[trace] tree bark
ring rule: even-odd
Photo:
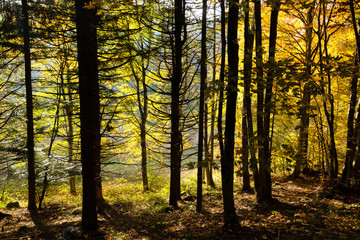
[[[356,145],[354,125],[354,121],[356,105],[357,91],[358,79],[357,75],[359,71],[360,44],[360,38],[358,29],[358,25],[356,21],[354,6],[354,1],[350,0],[349,3],[353,28],[356,41],[357,51],[354,57],[354,68],[350,90],[351,88],[350,99],[348,117],[347,126],[348,130],[347,131],[347,145],[346,158],[341,178],[341,182],[345,183],[352,173],[352,170]]]
[[[182,138],[180,128],[180,86],[182,78],[182,49],[185,39],[186,38],[182,39],[182,31],[185,26],[185,17],[184,13],[185,9],[185,4],[184,0],[175,0],[175,26],[174,35],[175,39],[174,54],[174,64],[172,80],[171,91],[171,116],[170,114],[171,122],[171,161],[170,192],[169,205],[178,210],[178,205],[177,201],[181,199],[180,192],[180,183],[181,166]]]
[[[207,0],[203,0],[202,3],[203,4],[202,9],[202,18],[201,41],[201,48],[200,71],[200,93],[199,116],[199,122],[198,145],[198,164],[197,187],[197,203],[196,208],[197,212],[202,212],[202,181],[203,157],[204,135],[204,117],[205,93],[207,73],[207,66],[206,62],[207,56],[206,40],[207,42],[206,31],[207,29],[206,24],[207,4]],[[207,139],[204,140],[207,141]]]
[[[69,104],[65,107],[66,115],[67,113],[68,127],[68,135],[67,139],[68,145],[69,162],[72,163],[74,162],[74,146],[73,148],[74,142],[74,138],[73,119],[73,108],[72,104],[73,99],[72,98],[72,94],[73,94],[70,87],[68,89],[69,100]],[[73,172],[72,171],[70,178],[70,183],[69,181],[70,187],[70,193],[74,195],[76,195],[76,180]],[[70,80],[68,80],[68,84],[70,84]]]
[[[146,127],[148,112],[148,96],[147,91],[148,91],[146,83],[146,66],[144,56],[141,56],[141,77],[138,76],[133,65],[133,62],[130,63],[134,78],[136,82],[137,100],[139,109],[140,117],[140,121],[139,125],[140,131],[141,158],[141,168],[143,187],[144,192],[149,190],[147,167],[147,154]],[[143,50],[143,44],[141,41],[141,50]],[[142,92],[141,90],[142,87]]]
[[[238,53],[239,49],[237,36],[238,24],[239,0],[231,1],[230,2],[228,18],[228,75],[227,96],[226,109],[225,130],[224,134],[225,138],[224,151],[224,157],[221,163],[222,186],[224,207],[224,227],[231,229],[238,224],[237,216],[235,211],[233,190],[234,170],[234,144],[236,116],[236,108],[238,76],[238,66],[239,58]]]
[[[358,64],[359,64],[358,54],[355,54],[354,59],[354,69],[353,74],[350,85],[350,98],[348,114],[347,125],[347,147],[344,168],[341,177],[341,182],[345,184],[347,180],[351,175],[353,162],[355,154],[356,145],[355,136],[355,132],[354,123],[356,106],[358,79],[357,75],[359,70]]]
[[[223,161],[224,153],[223,126],[222,128],[223,122],[223,108],[224,100],[225,78],[225,72],[226,50],[226,26],[225,5],[224,1],[220,1],[221,13],[221,55],[219,83],[219,99],[218,116],[217,123],[218,137],[220,153],[220,159],[221,163]]]
[[[257,134],[258,148],[259,170],[259,188],[256,194],[256,198],[258,202],[268,200],[266,185],[266,171],[267,167],[266,164],[266,160],[265,139],[264,120],[263,113],[264,115],[264,102],[265,84],[263,70],[263,57],[262,34],[261,11],[261,0],[255,0],[255,25],[256,31],[255,35],[256,43],[256,65],[257,97]]]
[[[211,109],[211,114],[210,133],[210,137],[209,141],[210,149],[210,153],[208,161],[208,169],[207,184],[212,187],[215,188],[215,183],[213,179],[214,154],[214,136],[215,124],[217,108],[216,95],[215,89],[216,79],[216,43],[214,40],[213,47],[213,56],[212,77],[213,81],[212,86],[212,93],[211,98],[212,96]],[[214,3],[213,8],[214,20],[213,27],[214,35],[214,39],[216,39],[216,3]]]
[[[81,156],[83,184],[82,221],[81,225],[84,231],[96,231],[98,226],[97,215],[97,204],[98,197],[97,193],[98,185],[98,174],[100,158],[100,114],[99,91],[98,73],[97,44],[97,29],[98,17],[96,8],[84,8],[85,3],[86,5],[90,1],[82,0],[76,0],[75,4],[76,10],[77,47],[78,48],[79,82],[80,109],[81,135]]]
[[[33,110],[32,82],[31,71],[31,66],[30,43],[30,39],[29,20],[28,9],[29,9],[27,0],[22,0],[23,29],[23,34],[24,44],[23,49],[25,65],[25,76],[26,98],[26,104],[27,126],[27,146],[28,180],[28,210],[36,210],[36,201],[35,168],[35,163],[34,140],[34,133]]]
[[[248,130],[246,116],[246,103],[244,99],[243,104],[242,125],[242,143],[241,152],[242,172],[243,175],[242,180],[243,178],[242,189],[243,191],[247,191],[251,190],[250,182],[249,165],[249,147],[248,143],[249,141],[248,134]]]
[[[311,48],[313,36],[313,29],[312,27],[314,15],[314,8],[313,4],[309,7],[305,24],[306,29],[305,34],[306,49],[305,56],[305,70],[304,85],[302,93],[301,105],[299,110],[300,122],[299,128],[298,147],[296,157],[296,161],[294,170],[292,175],[296,178],[299,177],[302,167],[307,163],[308,141],[308,130],[310,121],[308,112],[309,110],[311,97],[310,92],[310,85],[308,82],[310,78],[311,72]]]
[[[253,129],[252,110],[251,87],[252,64],[254,41],[254,35],[250,28],[250,11],[249,0],[245,0],[245,5],[244,12],[245,10],[244,18],[245,16],[244,23],[244,103],[246,110],[246,122],[247,132],[249,144],[248,143],[250,154],[250,168],[253,173],[253,178],[254,182],[255,192],[258,192],[259,187],[258,176],[258,170],[256,154],[254,130]]]
[[[264,198],[268,201],[272,199],[271,174],[271,151],[270,146],[271,138],[270,134],[271,116],[271,112],[274,107],[272,100],[273,96],[273,85],[276,66],[275,56],[276,50],[277,29],[278,21],[278,15],[281,3],[279,0],[273,0],[271,3],[272,10],[271,11],[270,29],[269,46],[269,53],[267,78],[266,83],[265,90],[265,94],[264,115],[263,113],[264,121],[264,153],[265,161],[264,172],[265,180],[265,196]]]

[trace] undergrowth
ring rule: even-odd
[[[150,186],[150,190],[145,192],[143,190],[142,181],[133,181],[123,178],[110,179],[105,177],[102,184],[104,198],[107,203],[112,204],[130,205],[138,211],[151,211],[155,212],[162,211],[168,206],[169,188],[170,190],[168,175],[160,174],[151,178]],[[46,195],[42,204],[45,208],[48,205],[71,205],[75,207],[81,207],[82,195],[81,182],[78,180],[76,187],[77,195],[70,194],[69,184],[67,182],[60,184],[52,184],[47,188]],[[21,184],[16,184],[8,183],[7,188],[2,190],[2,197],[0,200],[0,208],[4,208],[8,202],[19,202],[21,207],[26,207],[27,203],[27,186],[25,182]],[[189,196],[196,197],[196,170],[185,172],[182,177],[182,185],[181,189],[183,198]],[[204,194],[219,191],[203,184]],[[38,200],[42,190],[42,186],[37,186],[37,194]],[[215,175],[215,181],[219,181],[219,176]]]

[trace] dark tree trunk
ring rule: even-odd
[[[214,153],[214,137],[215,123],[217,106],[216,103],[216,94],[214,90],[215,89],[216,75],[216,43],[214,40],[213,47],[213,63],[212,69],[213,73],[212,78],[213,83],[212,84],[212,91],[211,98],[212,96],[211,109],[211,116],[209,144],[210,146],[208,163],[207,166],[208,170],[207,181],[207,185],[211,186],[211,187],[215,188],[215,184],[213,178]],[[214,39],[216,39],[216,4],[214,3],[213,13],[214,15],[214,23],[213,27],[214,35]]]
[[[248,58],[250,53],[252,59],[252,48],[250,40],[253,39],[253,34],[252,36],[250,32],[249,21],[249,1],[245,1],[244,12],[245,13],[244,20],[244,37],[245,41],[244,46],[244,88],[242,120],[242,141],[241,154],[243,174],[243,183],[242,190],[247,191],[251,190],[250,182],[249,165],[249,132],[247,120],[247,102],[250,101],[246,93],[250,95],[251,75],[251,66],[249,68],[249,63],[251,64],[251,59]],[[251,106],[250,109],[251,112]]]
[[[328,87],[327,90],[328,99],[330,104],[330,111],[328,110],[327,103],[327,97],[324,96],[323,100],[325,113],[327,120],[329,129],[330,139],[330,180],[334,180],[337,179],[338,171],[338,160],[336,146],[335,141],[334,118],[335,120],[334,111],[334,99],[331,90],[331,74],[329,68],[325,68],[326,72],[327,82]],[[328,6],[324,1],[322,4],[322,8],[323,20],[322,27],[323,25],[324,51],[326,60],[326,65],[329,66],[328,40],[329,40],[327,32],[326,10]],[[321,42],[321,38],[318,39],[320,44],[319,49],[320,56],[321,72],[323,71],[322,55]],[[325,95],[325,90],[323,90],[323,94]],[[334,4],[331,10],[332,11]],[[331,17],[331,13],[330,15],[329,17]]]
[[[30,34],[29,25],[28,4],[27,0],[22,0],[23,29],[24,48],[23,49],[25,65],[25,76],[26,98],[26,104],[27,126],[27,150],[28,172],[28,210],[36,210],[36,197],[35,174],[35,163],[34,140],[34,134],[33,111],[33,105],[32,86],[31,67],[30,44]]]
[[[242,176],[243,181],[242,188],[243,191],[247,191],[251,190],[250,182],[249,165],[249,148],[248,144],[249,140],[248,135],[248,130],[246,116],[246,103],[244,99],[243,104],[242,127],[242,143],[241,154],[242,170],[243,178]]]
[[[212,136],[209,137],[208,128],[208,118],[209,114],[208,111],[207,96],[205,96],[204,116],[204,157],[205,161],[203,163],[204,174],[203,178],[206,180],[206,184],[209,185],[211,185],[212,177],[210,174],[210,149],[209,149],[211,138]],[[205,91],[206,93],[207,86],[205,86]]]
[[[359,70],[358,63],[359,65],[358,54],[355,54],[354,58],[354,69],[353,74],[350,85],[350,98],[348,114],[347,125],[347,146],[345,162],[343,170],[341,177],[341,181],[342,183],[346,183],[347,179],[351,176],[352,168],[354,157],[356,146],[354,126],[355,113],[356,107],[357,91],[358,79],[357,75]]]
[[[265,183],[265,195],[264,199],[268,200],[272,199],[271,174],[271,151],[270,146],[271,138],[270,134],[271,116],[271,112],[274,107],[272,100],[273,96],[273,84],[276,65],[275,57],[276,47],[277,31],[278,19],[278,15],[281,3],[277,0],[273,0],[271,3],[272,7],[271,14],[270,26],[269,49],[269,54],[267,79],[265,89],[265,94],[264,115],[263,113],[264,121],[264,149],[265,165],[263,169],[264,173]]]
[[[182,78],[182,49],[185,39],[186,38],[182,39],[182,31],[185,26],[185,18],[184,14],[185,8],[184,4],[185,4],[184,0],[175,0],[175,28],[174,33],[175,37],[174,56],[174,66],[172,79],[171,92],[171,151],[171,161],[170,192],[169,205],[177,209],[178,205],[177,201],[181,199],[180,192],[180,180],[181,166],[182,138],[180,128],[180,86]]]
[[[351,88],[349,108],[347,126],[348,130],[347,131],[347,145],[346,158],[341,178],[341,182],[345,183],[350,176],[351,176],[356,144],[354,129],[354,121],[356,105],[358,79],[357,75],[359,70],[360,44],[360,38],[358,30],[358,25],[356,19],[353,0],[350,0],[349,3],[350,9],[353,28],[356,41],[357,51],[354,58],[354,70],[351,82]]]
[[[207,4],[207,0],[203,0],[202,3],[203,4],[202,11],[202,19],[201,42],[201,48],[200,71],[200,92],[199,115],[199,122],[198,145],[198,158],[197,193],[197,201],[196,210],[201,213],[202,210],[202,181],[203,157],[204,133],[204,113],[205,97],[205,93],[207,73],[207,66],[206,62],[207,56],[206,39],[206,22]],[[204,140],[207,141],[207,139]]]
[[[132,62],[130,62],[134,78],[136,82],[137,98],[140,116],[140,122],[139,126],[140,130],[141,155],[141,168],[143,187],[144,192],[149,190],[147,167],[147,154],[146,127],[148,112],[148,96],[147,91],[148,91],[146,83],[146,70],[147,68],[145,62],[144,56],[141,56],[141,79],[137,74],[135,70]],[[141,41],[142,51],[143,49],[143,45]],[[141,90],[142,87],[142,92]]]
[[[221,162],[223,161],[224,153],[223,126],[222,128],[223,122],[223,104],[224,100],[225,78],[225,72],[226,50],[226,26],[225,5],[225,1],[220,1],[221,11],[221,57],[219,83],[219,98],[218,117],[217,121],[218,139],[219,143],[220,153]]]
[[[82,166],[83,188],[82,228],[86,231],[96,231],[98,226],[97,215],[97,199],[98,201],[97,190],[98,182],[97,182],[100,158],[100,114],[99,93],[98,70],[97,47],[97,28],[98,18],[96,8],[84,8],[84,5],[90,1],[76,0],[75,4],[76,10],[77,47],[78,49],[79,81],[80,110],[81,134],[81,158]]]
[[[256,66],[257,96],[257,134],[258,147],[259,169],[259,188],[257,192],[257,201],[267,201],[268,199],[266,185],[266,168],[267,170],[266,161],[265,139],[264,120],[263,116],[264,112],[264,102],[265,84],[263,75],[263,57],[262,34],[261,11],[261,0],[255,0],[255,25],[256,31],[255,35],[256,43]]]
[[[231,229],[238,224],[237,216],[235,211],[233,190],[234,170],[234,144],[236,116],[236,108],[238,76],[238,64],[239,60],[238,53],[239,48],[237,36],[238,24],[239,1],[230,1],[228,20],[228,75],[227,96],[226,109],[225,130],[224,135],[225,139],[224,146],[224,157],[221,163],[222,186],[224,207],[224,227]]]
[[[245,13],[244,26],[244,45],[245,43],[244,50],[244,103],[246,110],[246,124],[249,144],[248,145],[250,152],[250,168],[253,173],[254,184],[255,186],[255,190],[257,193],[259,188],[258,175],[258,171],[256,155],[255,140],[253,127],[252,114],[252,108],[251,91],[250,93],[251,87],[252,64],[254,41],[254,35],[250,29],[250,11],[249,0],[244,3],[246,4],[244,9]]]
[[[215,101],[213,101],[211,109],[212,109],[211,114],[210,134],[210,152],[208,162],[208,168],[207,185],[211,186],[211,187],[215,188],[215,183],[213,179],[213,175],[214,159],[214,131],[215,125],[216,109],[216,105]]]
[[[148,99],[147,92],[146,79],[146,75],[144,66],[144,62],[142,62],[143,66],[142,73],[142,77],[143,97],[143,104],[142,111],[140,111],[141,115],[141,124],[140,128],[141,132],[141,146],[142,156],[141,165],[142,173],[143,187],[144,191],[148,191],[149,189],[148,179],[147,168],[147,154],[146,127],[148,112]],[[140,105],[140,97],[138,100]]]

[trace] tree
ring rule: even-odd
[[[307,163],[308,147],[309,127],[310,119],[309,112],[311,96],[311,85],[310,81],[312,70],[312,63],[311,65],[313,54],[312,50],[313,30],[312,26],[314,17],[314,6],[315,2],[313,1],[307,6],[309,6],[307,11],[306,18],[302,20],[305,26],[305,45],[306,43],[305,51],[304,74],[302,96],[299,111],[300,122],[299,126],[298,147],[296,157],[296,161],[293,173],[293,177],[298,177],[302,169]]]
[[[207,73],[207,63],[206,65],[207,57],[207,50],[206,45],[207,39],[206,34],[207,26],[206,28],[207,20],[206,16],[207,12],[207,0],[203,0],[202,3],[203,6],[202,11],[202,17],[201,40],[201,48],[200,69],[201,67],[200,74],[200,97],[199,112],[199,116],[198,151],[198,165],[197,188],[197,203],[196,208],[198,212],[202,212],[202,181],[203,157],[204,135],[204,118],[205,92]],[[204,140],[207,141],[207,139]]]
[[[254,35],[250,27],[250,6],[249,1],[245,1],[244,4],[244,62],[243,60],[244,68],[244,93],[243,91],[244,96],[243,105],[245,109],[244,110],[242,123],[243,129],[243,143],[242,148],[243,158],[243,162],[246,162],[248,153],[250,150],[250,167],[253,173],[254,184],[255,186],[255,191],[257,192],[259,187],[258,178],[258,169],[256,156],[255,139],[253,127],[252,106],[251,94],[252,70],[252,64],[254,41]],[[245,186],[245,179],[244,181],[244,185],[245,191],[249,186]],[[244,169],[247,164],[243,164]]]
[[[26,95],[27,129],[27,146],[28,168],[28,209],[32,210],[36,209],[36,202],[35,169],[35,163],[34,140],[34,134],[33,111],[33,103],[32,88],[31,67],[30,44],[30,34],[29,25],[28,4],[27,0],[22,0],[23,27],[23,32],[24,46],[23,50],[25,62],[25,77]]]
[[[348,115],[347,126],[347,148],[344,167],[342,173],[341,180],[344,184],[352,174],[353,162],[356,145],[356,138],[354,126],[354,122],[356,106],[358,78],[357,76],[359,69],[360,44],[360,38],[358,29],[358,25],[356,21],[355,11],[354,6],[354,1],[350,0],[349,4],[351,15],[351,20],[355,37],[356,43],[356,52],[354,58],[354,69],[350,85],[350,98]]]
[[[256,197],[258,202],[263,201],[268,201],[271,196],[271,192],[269,193],[267,186],[267,168],[271,168],[270,167],[267,162],[267,149],[266,140],[267,142],[266,130],[264,124],[264,102],[265,82],[264,77],[263,54],[262,36],[261,9],[261,0],[256,0],[254,9],[255,23],[255,27],[256,31],[255,35],[256,43],[256,71],[257,93],[257,133],[259,168],[259,188],[256,193]]]
[[[224,151],[223,127],[223,111],[224,99],[225,79],[225,75],[226,53],[226,22],[225,5],[224,1],[220,1],[221,13],[221,31],[220,35],[221,41],[221,58],[220,63],[219,84],[219,102],[217,122],[218,137],[220,153],[221,162],[222,162],[225,154]]]
[[[238,24],[239,1],[230,1],[228,20],[228,79],[227,92],[226,113],[224,139],[225,137],[224,146],[224,156],[221,160],[221,166],[222,186],[224,209],[224,228],[234,228],[234,226],[238,224],[237,216],[235,211],[233,190],[234,170],[234,146],[236,114],[236,110],[238,75],[238,68],[239,60],[238,51],[239,49],[237,36]]]
[[[177,201],[181,199],[180,193],[180,189],[181,159],[182,135],[180,129],[180,84],[182,80],[183,69],[182,68],[182,56],[183,46],[186,40],[185,13],[185,0],[175,0],[174,11],[175,21],[174,36],[175,40],[173,57],[174,56],[171,87],[171,117],[170,115],[171,123],[171,167],[170,192],[169,205],[174,207],[175,209],[179,207]],[[183,29],[184,31],[184,37],[183,34]]]
[[[275,1],[270,1],[271,9],[270,31],[269,42],[269,50],[267,78],[266,80],[265,87],[264,112],[262,114],[264,126],[263,129],[264,136],[258,136],[264,138],[264,162],[260,161],[259,174],[259,183],[260,183],[258,199],[263,199],[268,201],[272,199],[271,176],[271,147],[270,149],[271,139],[270,132],[271,112],[274,107],[273,104],[273,85],[275,76],[276,64],[275,56],[276,48],[278,17],[281,2],[277,0],[273,0]],[[261,166],[262,162],[265,165]]]
[[[100,161],[100,112],[99,93],[97,47],[97,31],[98,17],[96,8],[87,6],[90,2],[86,0],[76,0],[75,4],[76,10],[77,49],[78,47],[79,83],[80,109],[81,133],[81,156],[83,184],[82,221],[81,226],[86,231],[92,231],[97,230],[98,225],[97,218],[97,190],[96,171],[97,165]]]
[[[318,21],[319,29],[317,33],[319,41],[318,42],[319,55],[320,75],[321,83],[320,81],[321,90],[323,97],[323,105],[325,114],[328,124],[330,139],[330,145],[329,150],[330,158],[329,175],[331,181],[336,179],[338,174],[338,159],[335,141],[334,118],[335,120],[334,111],[334,97],[332,93],[331,80],[331,74],[329,66],[330,57],[328,49],[328,44],[331,34],[328,33],[328,26],[332,17],[335,5],[333,3],[331,7],[329,7],[326,2],[322,2],[319,7],[319,14]],[[327,20],[326,11],[327,7],[331,9]],[[327,85],[327,89],[326,91],[324,85]],[[322,21],[319,19],[322,14]],[[329,102],[329,108],[327,102]],[[323,76],[326,75],[326,77]]]

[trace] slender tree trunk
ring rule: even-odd
[[[30,44],[30,39],[29,20],[28,9],[29,9],[27,0],[22,0],[23,29],[23,34],[24,44],[23,49],[25,65],[25,76],[26,98],[26,103],[27,125],[27,148],[28,170],[28,210],[36,210],[36,197],[35,174],[35,163],[34,140],[34,133],[33,110],[32,82],[31,71],[31,67]]]
[[[263,75],[263,57],[262,34],[261,11],[261,0],[255,0],[255,19],[256,31],[255,35],[256,43],[256,66],[257,96],[257,134],[258,147],[259,169],[259,187],[256,198],[258,202],[268,200],[266,184],[267,179],[266,178],[267,165],[266,154],[266,149],[265,145],[266,143],[266,139],[264,127],[264,103],[265,83]]]
[[[139,126],[140,130],[141,154],[141,168],[143,187],[144,192],[149,190],[148,182],[147,167],[147,160],[146,127],[148,112],[148,96],[147,92],[148,90],[146,84],[146,66],[144,56],[141,56],[141,79],[137,74],[135,70],[132,62],[130,63],[135,81],[136,81],[137,99],[140,115],[140,122]],[[142,95],[141,92],[141,87],[142,89]],[[143,51],[143,45],[142,48]]]
[[[100,158],[100,112],[99,93],[98,70],[97,47],[97,25],[98,17],[96,8],[84,8],[85,4],[89,3],[89,1],[81,0],[76,0],[75,4],[76,10],[77,45],[78,51],[79,79],[80,112],[81,132],[81,158],[82,166],[83,188],[82,228],[86,231],[96,231],[98,226],[97,215],[97,203],[98,197],[97,192],[98,180],[97,182]]]
[[[338,168],[338,163],[336,147],[335,143],[334,120],[334,100],[331,91],[331,77],[329,68],[324,66],[323,54],[325,54],[326,61],[325,59],[326,66],[329,66],[329,62],[328,59],[329,57],[327,45],[328,45],[327,27],[326,16],[327,3],[322,3],[319,8],[319,13],[318,22],[321,30],[318,31],[319,60],[320,70],[321,82],[325,84],[324,70],[325,69],[328,88],[327,92],[322,85],[321,89],[323,96],[323,104],[325,115],[327,120],[330,137],[330,145],[329,149],[330,157],[330,166],[329,164],[330,180],[332,181],[337,178]],[[330,104],[330,113],[327,105],[328,100]],[[322,23],[320,19],[321,14],[323,16]],[[322,46],[322,40],[325,43]]]
[[[72,163],[74,162],[74,158],[73,160],[74,154],[74,146],[73,148],[74,138],[73,119],[72,114],[73,116],[73,111],[72,100],[73,102],[72,96],[72,92],[70,88],[68,88],[69,101],[69,105],[65,107],[68,121],[68,135],[67,139],[68,145],[69,162]],[[75,173],[71,173],[70,180],[69,185],[70,183],[70,193],[74,195],[76,195],[76,180],[74,174]],[[69,79],[68,84],[70,84],[70,80]]]
[[[221,11],[221,61],[220,66],[219,87],[219,98],[218,117],[217,121],[218,137],[220,152],[220,158],[221,162],[223,161],[224,153],[223,126],[222,128],[223,122],[223,106],[224,100],[225,78],[225,72],[226,50],[226,26],[225,5],[225,1],[220,1]]]
[[[216,100],[216,92],[214,91],[215,87],[216,77],[216,31],[216,22],[217,24],[216,17],[216,3],[214,3],[213,8],[214,21],[213,26],[214,39],[213,48],[213,52],[212,81],[213,79],[212,88],[212,92],[211,97],[212,95],[211,110],[211,114],[210,133],[210,137],[209,141],[210,147],[210,155],[208,161],[208,171],[207,184],[213,188],[215,188],[215,184],[213,178],[214,153],[214,138],[215,122],[217,109]]]
[[[248,67],[249,63],[249,58],[248,60],[249,53],[252,49],[249,50],[250,31],[249,26],[249,2],[244,0],[244,11],[245,15],[244,20],[244,37],[245,41],[244,52],[244,84],[242,116],[242,135],[241,158],[243,175],[242,177],[243,181],[242,190],[247,191],[251,190],[250,182],[249,163],[249,133],[247,119],[247,101],[249,101],[245,93],[245,92],[250,91],[248,87],[249,82],[251,85],[251,68]],[[248,78],[250,72],[250,79]]]
[[[216,188],[215,183],[213,179],[213,175],[214,159],[214,132],[215,126],[216,108],[216,104],[215,99],[212,100],[214,100],[212,104],[211,118],[210,135],[210,153],[208,165],[208,173],[207,184],[213,188]]]
[[[201,42],[200,77],[200,88],[199,121],[198,146],[198,165],[197,188],[197,201],[196,210],[201,213],[202,209],[202,183],[203,155],[204,133],[204,115],[205,95],[207,72],[207,65],[206,63],[207,55],[206,40],[207,42],[206,32],[207,28],[206,25],[207,17],[206,19],[207,9],[207,0],[202,1],[203,6],[202,11],[202,23],[201,38]],[[204,140],[207,141],[207,139]]]
[[[271,11],[270,32],[269,43],[269,64],[265,89],[265,98],[264,115],[263,113],[264,121],[264,150],[265,164],[264,168],[265,182],[265,200],[272,200],[271,173],[271,153],[270,146],[271,138],[270,133],[271,117],[270,119],[271,112],[274,107],[272,100],[273,96],[273,85],[274,77],[276,66],[275,56],[276,48],[277,30],[278,20],[278,15],[281,4],[279,0],[273,0],[271,3],[272,10]]]
[[[144,57],[142,57],[142,78],[143,98],[143,107],[141,113],[141,140],[142,158],[141,165],[142,169],[142,173],[143,187],[144,191],[148,191],[149,189],[148,181],[147,164],[147,154],[146,127],[148,112],[148,98],[147,91],[146,78],[146,74],[144,65],[145,65],[144,61]]]
[[[244,33],[244,37],[245,41],[244,46],[244,88],[242,120],[242,145],[241,149],[242,155],[243,180],[242,190],[247,191],[251,190],[250,182],[249,165],[249,128],[247,118],[248,113],[247,112],[248,102],[251,102],[250,94],[251,76],[251,66],[248,65],[252,63],[252,59],[253,41],[253,36],[250,31],[249,20],[249,13],[250,9],[249,1],[244,1]],[[250,111],[251,111],[251,106],[249,107]],[[250,42],[252,39],[252,43]]]
[[[174,33],[175,37],[174,60],[174,66],[172,79],[171,94],[171,140],[171,161],[170,192],[169,205],[177,209],[178,205],[177,201],[181,199],[180,192],[180,188],[181,158],[181,148],[182,140],[180,128],[180,87],[182,76],[182,49],[185,39],[182,39],[182,31],[185,26],[185,18],[184,14],[185,6],[185,2],[182,0],[175,0],[175,28]]]
[[[329,129],[330,139],[330,180],[336,180],[338,173],[338,160],[335,140],[334,119],[335,119],[334,112],[334,99],[331,90],[331,76],[330,69],[327,67],[325,67],[327,79],[328,89],[327,94],[329,97],[330,109],[330,113],[327,107],[326,98],[324,98],[324,107]],[[323,22],[324,44],[324,49],[326,60],[327,66],[329,66],[328,40],[327,30],[326,13],[327,5],[324,1],[322,4],[323,5],[322,9],[323,13]],[[332,9],[335,7],[332,5]],[[331,15],[328,17],[331,18]]]
[[[250,28],[250,8],[249,1],[247,0],[245,1],[244,16],[244,74],[244,103],[246,110],[246,127],[247,127],[250,156],[250,168],[253,174],[255,192],[258,192],[259,188],[257,160],[256,156],[255,139],[253,127],[252,114],[252,106],[251,91],[250,93],[251,87],[252,64],[254,41],[254,35]]]
[[[308,82],[310,78],[311,72],[311,48],[313,36],[313,29],[312,27],[314,15],[314,8],[313,4],[309,7],[305,24],[306,29],[305,30],[306,53],[305,60],[305,75],[304,82],[305,82],[302,93],[301,105],[299,111],[300,121],[299,130],[298,145],[298,149],[296,159],[295,167],[292,175],[296,178],[299,177],[302,167],[307,163],[308,141],[308,130],[310,121],[309,120],[309,113],[308,113],[310,105],[310,86]]]
[[[235,211],[233,190],[234,170],[234,144],[236,116],[237,85],[238,83],[238,64],[239,60],[238,53],[239,49],[237,36],[238,24],[239,0],[230,1],[228,20],[228,77],[226,111],[225,128],[224,157],[221,163],[222,185],[224,208],[224,228],[234,228],[234,226],[238,224],[237,216]]]
[[[249,143],[248,134],[248,130],[246,116],[246,103],[244,99],[243,104],[242,123],[242,146],[241,150],[242,154],[241,156],[242,160],[243,182],[242,189],[243,191],[247,191],[251,190],[250,182],[249,165],[249,150],[248,141]]]
[[[71,83],[71,76],[69,72],[67,55],[65,55],[61,67],[60,71],[61,87],[61,94],[65,103],[64,107],[64,111],[67,121],[68,126],[66,139],[68,146],[68,162],[73,165],[74,161],[74,138],[73,107],[73,92],[70,87]],[[70,178],[69,180],[70,194],[75,195],[77,194],[76,189],[76,180],[74,171],[69,171]],[[66,77],[65,79],[65,70],[67,71]],[[66,48],[63,49],[66,51]],[[66,78],[66,82],[65,81]]]
[[[212,176],[210,176],[210,151],[209,147],[212,135],[209,139],[208,126],[208,114],[209,116],[208,110],[207,97],[205,93],[205,97],[204,116],[204,151],[205,157],[204,155],[205,160],[203,164],[203,167],[205,176],[202,178],[206,178],[204,180],[206,179],[206,184],[211,186]],[[207,86],[205,86],[205,91],[206,93]]]

